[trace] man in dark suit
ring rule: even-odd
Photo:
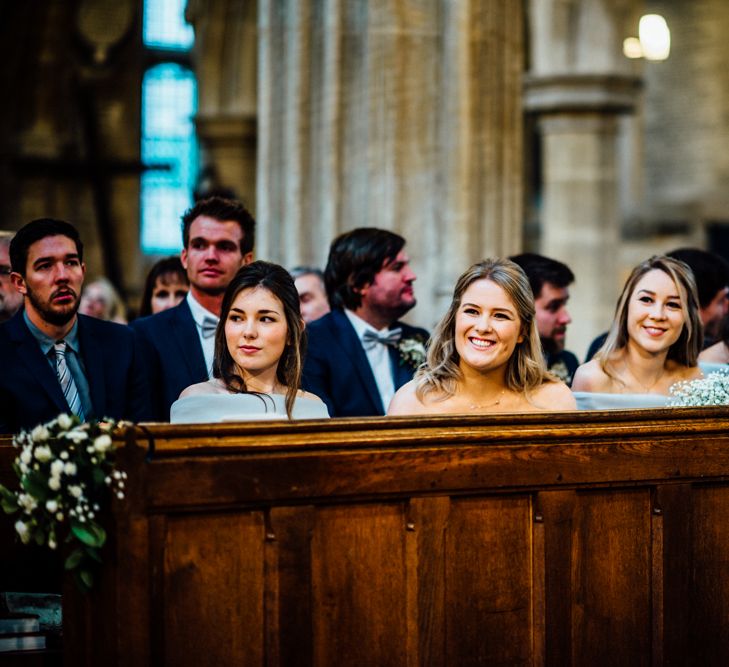
[[[567,309],[567,303],[569,299],[569,286],[575,281],[575,276],[569,267],[563,263],[547,257],[532,253],[524,253],[509,258],[521,267],[527,276],[534,296],[535,306],[535,318],[548,370],[570,386],[575,372],[579,364],[577,357],[565,347],[567,326],[572,322],[571,316]]]
[[[39,219],[27,224],[16,235],[10,244],[11,278],[14,286],[23,296],[24,308],[0,328],[0,432],[13,433],[52,419],[62,412],[74,413],[84,420],[106,417],[139,421],[149,418],[147,384],[137,354],[134,333],[127,327],[77,314],[84,275],[83,246],[76,229],[66,222],[50,219]]]
[[[320,397],[327,405],[331,416],[365,416],[384,415],[394,392],[412,378],[415,369],[424,359],[424,346],[429,334],[424,330],[397,321],[416,304],[412,285],[416,277],[409,265],[409,259],[404,249],[405,241],[401,236],[385,230],[370,228],[359,228],[340,236],[332,243],[325,272],[325,283],[332,311],[307,326],[309,343],[304,368],[304,388]]]
[[[134,321],[131,326],[139,334],[148,368],[156,416],[160,421],[168,421],[171,405],[186,387],[210,379],[214,352],[214,335],[217,325],[225,289],[240,267],[252,261],[255,229],[255,220],[240,202],[219,197],[213,197],[199,201],[182,216],[183,247],[181,259],[190,283],[188,295],[178,306],[149,317]]]

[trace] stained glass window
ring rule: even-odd
[[[141,153],[142,161],[146,166],[167,165],[167,170],[151,169],[144,172],[141,179],[141,246],[143,252],[151,254],[165,254],[177,252],[181,247],[180,216],[192,203],[192,193],[198,169],[198,148],[193,120],[197,105],[197,84],[193,71],[177,62],[165,62],[164,55],[161,61],[146,71],[142,86],[142,138]],[[186,54],[192,44],[193,29],[183,21],[185,0],[144,0],[144,41],[148,48]]]

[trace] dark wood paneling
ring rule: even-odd
[[[207,665],[262,665],[264,652],[263,570],[264,521],[261,512],[216,515],[175,517],[168,520],[165,538],[163,579],[165,604],[162,617],[153,620],[164,627],[164,664],[175,667]]]
[[[370,505],[329,507],[318,510],[312,540],[312,578],[314,638],[314,662],[318,667],[363,666],[405,666],[407,629],[406,608],[405,518],[402,504]]]
[[[445,570],[446,600],[446,653],[449,663],[459,665],[509,665],[530,664],[532,655],[531,560],[531,505],[529,497],[508,497],[453,500],[448,521]]]

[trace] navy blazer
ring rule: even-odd
[[[140,359],[135,334],[129,327],[78,314],[78,330],[80,353],[87,377],[94,414],[86,417],[124,419],[135,421],[148,420],[152,417],[146,379]],[[12,319],[0,325],[0,433],[12,433],[49,421],[63,412],[71,413],[56,374],[24,320],[22,308]]]
[[[371,416],[384,415],[385,411],[372,370],[361,342],[345,313],[341,310],[335,310],[307,325],[308,345],[303,374],[303,385],[306,390],[320,397],[327,405],[330,416]],[[414,368],[401,362],[397,349],[390,348],[396,390],[412,379]],[[391,327],[401,327],[403,338],[417,337],[425,342],[428,338],[427,331],[396,321]]]
[[[146,361],[148,377],[155,406],[156,420],[169,421],[170,407],[184,389],[193,384],[203,382],[209,379],[208,372],[197,328],[187,301],[183,299],[177,306],[154,315],[136,320],[130,325],[139,335],[143,355]]]

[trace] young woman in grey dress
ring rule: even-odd
[[[258,260],[241,268],[226,290],[216,334],[212,379],[186,388],[171,408],[171,421],[191,423],[259,419],[328,417],[326,406],[319,398],[300,389],[302,363],[305,341],[304,323],[300,313],[298,294],[291,276],[282,266]]]

